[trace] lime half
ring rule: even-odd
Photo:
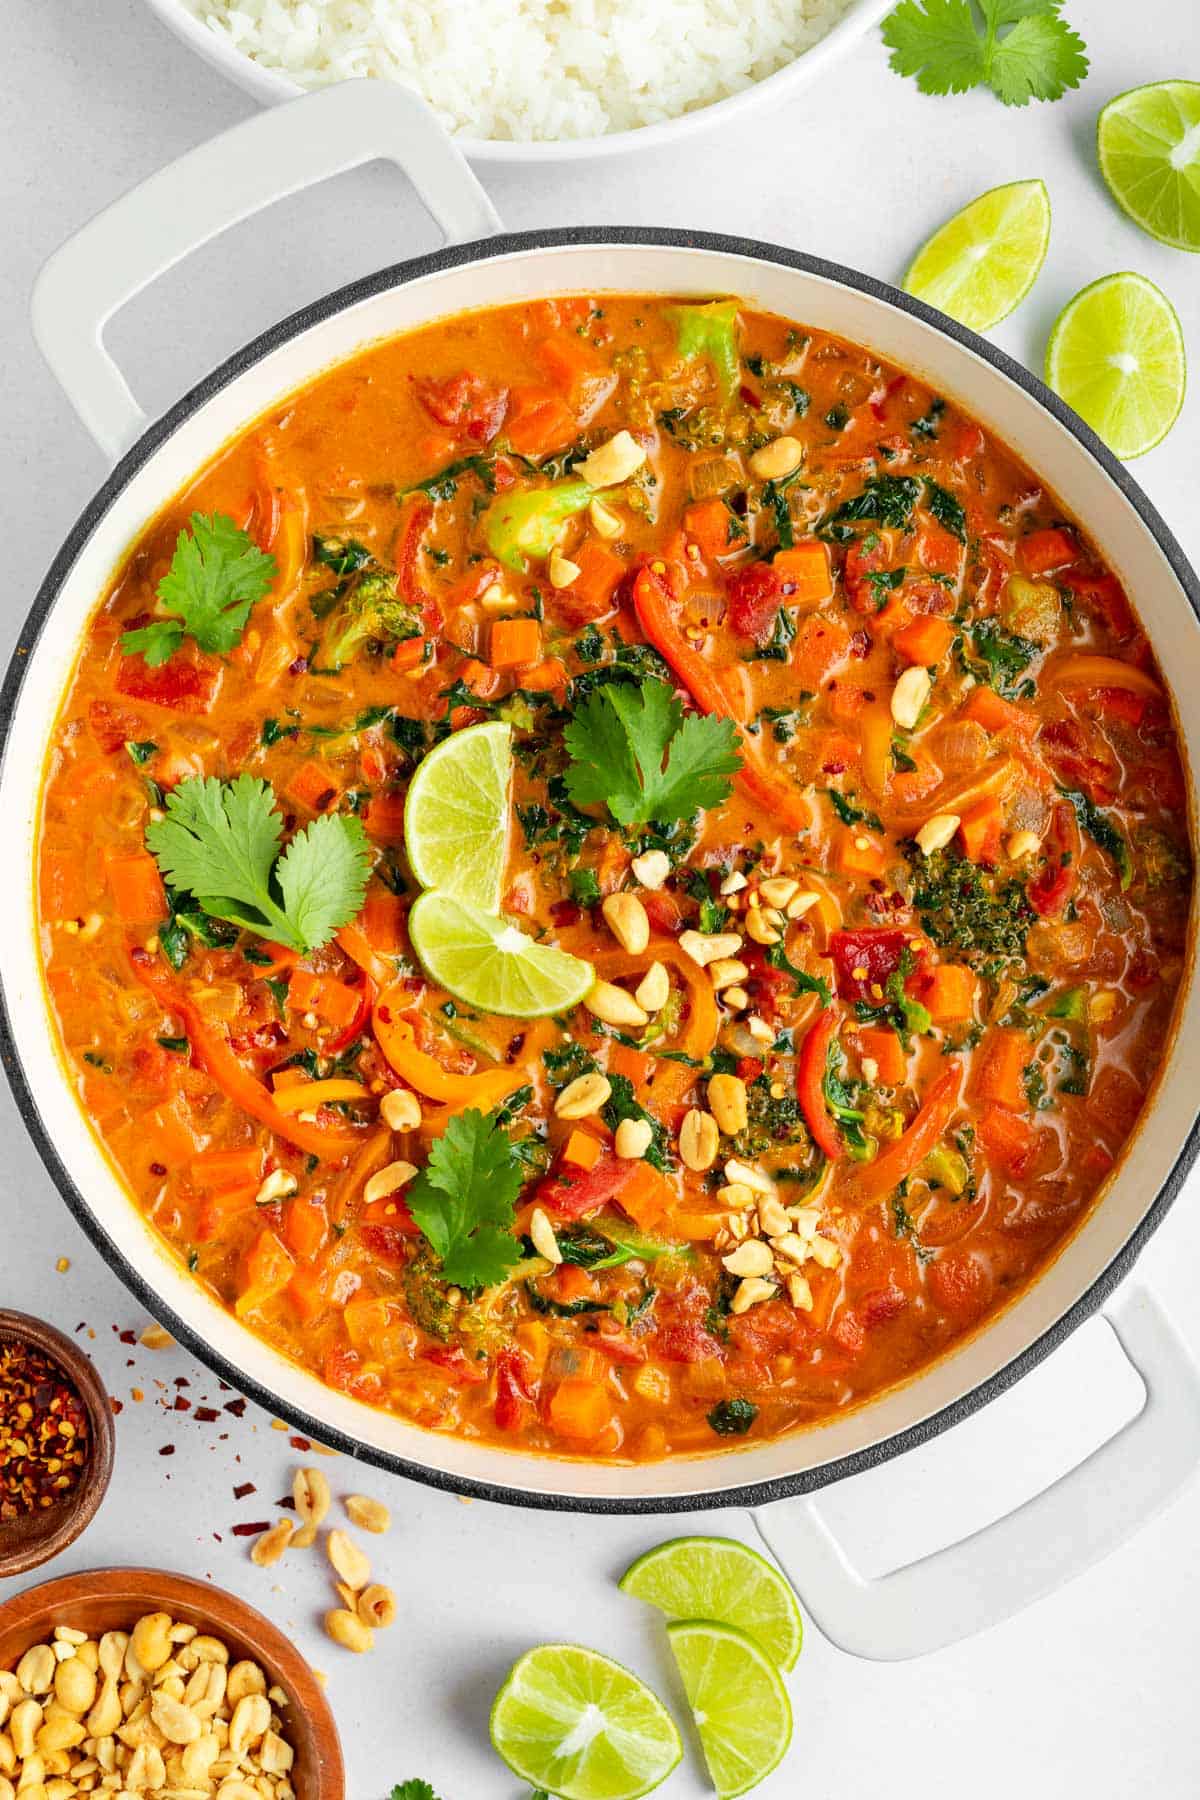
[[[792,1714],[788,1696],[776,1665],[751,1638],[729,1626],[704,1620],[674,1622],[666,1627],[694,1717],[710,1776],[721,1800],[731,1800],[755,1787],[777,1766],[787,1752],[792,1736]]]
[[[516,1662],[494,1701],[490,1725],[493,1747],[519,1778],[563,1800],[635,1800],[659,1785],[681,1760],[682,1744],[677,1728],[663,1705],[643,1682],[616,1662],[583,1647],[555,1643],[531,1650]]]
[[[904,276],[903,289],[978,332],[988,331],[1008,315],[1029,293],[1041,269],[1049,242],[1051,219],[1049,196],[1040,178],[1006,184],[986,191],[953,216],[922,246]]]
[[[561,1013],[578,1004],[594,983],[595,972],[588,962],[527,937],[511,919],[435,890],[421,895],[413,905],[407,924],[412,946],[430,978],[458,999],[484,1012],[522,1019]]]
[[[1200,81],[1169,80],[1136,88],[1113,99],[1100,112],[1097,129],[1097,153],[1102,174],[1117,203],[1144,230],[1159,241],[1186,251],[1200,252]]]
[[[511,768],[511,728],[506,722],[494,721],[468,727],[444,739],[420,763],[409,786],[404,812],[405,846],[411,869],[423,888],[437,888],[465,902],[496,913],[500,903],[508,836],[508,797]]]
[[[657,1607],[671,1620],[702,1618],[734,1626],[755,1640],[781,1669],[792,1669],[801,1651],[803,1627],[795,1596],[786,1581],[766,1559],[737,1540],[696,1536],[674,1539],[645,1554],[632,1564],[619,1583],[621,1591]]]
[[[1182,408],[1186,385],[1186,362],[1183,334],[1173,306],[1160,289],[1140,274],[1124,272],[1104,277],[1085,288],[1066,305],[1054,325],[1046,351],[1045,380],[1091,426],[1119,458],[1129,459],[1147,452],[1167,435]]]

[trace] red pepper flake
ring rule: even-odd
[[[191,1401],[181,1394],[177,1394],[174,1399],[172,1410],[179,1412],[186,1412],[191,1410]]]
[[[175,1455],[175,1445],[170,1444],[159,1447],[158,1455],[166,1457]]]
[[[240,1500],[256,1492],[256,1484],[248,1481],[237,1485],[233,1489],[234,1498]]]
[[[271,1522],[267,1520],[250,1522],[236,1523],[231,1528],[231,1535],[238,1537],[246,1537],[259,1535],[268,1529]]]
[[[137,1341],[137,1334],[131,1329],[127,1329],[119,1332],[119,1341],[124,1344],[129,1345],[134,1345]]]
[[[247,1403],[244,1398],[240,1397],[230,1402],[226,1403],[223,1410],[240,1419],[244,1416]]]
[[[289,1437],[289,1442],[290,1446],[300,1452],[308,1452],[311,1448],[311,1441],[302,1436],[297,1435]]]
[[[16,1340],[0,1344],[0,1522],[49,1508],[69,1495],[77,1486],[91,1451],[88,1412],[79,1394],[56,1362],[31,1345]]]
[[[199,1406],[194,1409],[193,1417],[198,1422],[208,1423],[217,1421],[220,1415],[217,1410],[209,1406]]]

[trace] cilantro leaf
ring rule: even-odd
[[[667,683],[645,678],[636,684],[609,684],[592,692],[563,732],[572,763],[565,776],[567,795],[576,806],[604,802],[618,823],[669,822],[691,816],[696,810],[717,805],[731,792],[730,778],[740,767],[737,732],[731,720],[695,713],[684,715],[682,704]]]
[[[891,65],[899,74],[915,76],[921,91],[930,94],[962,93],[978,85],[987,84],[1006,105],[1024,106],[1030,99],[1053,100],[1083,81],[1089,66],[1084,42],[1060,14],[1061,0],[902,0],[881,28],[891,54]]]
[[[325,944],[361,907],[368,871],[368,845],[359,820],[339,815],[325,815],[294,836],[280,859],[278,855],[283,825],[270,784],[244,773],[229,783],[213,778],[190,778],[178,784],[167,800],[167,817],[150,825],[145,838],[169,887],[191,893],[203,911],[303,953]]]
[[[162,665],[190,635],[203,651],[225,655],[239,644],[253,605],[264,596],[278,570],[274,557],[260,550],[253,540],[228,515],[217,513],[207,516],[197,512],[191,515],[190,530],[180,531],[169,570],[156,588],[160,607],[172,616],[122,634],[121,649],[126,654],[141,652],[150,666]]]
[[[439,1800],[432,1788],[427,1782],[417,1779],[410,1779],[392,1789],[391,1800]]]
[[[522,1186],[524,1166],[508,1133],[499,1125],[495,1111],[487,1116],[472,1108],[451,1118],[444,1133],[432,1144],[428,1162],[404,1193],[412,1217],[440,1259],[445,1281],[469,1289],[497,1285],[522,1258],[521,1246],[512,1232],[515,1202]]]

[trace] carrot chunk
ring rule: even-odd
[[[596,1439],[609,1427],[613,1417],[612,1404],[603,1383],[573,1376],[562,1382],[552,1397],[549,1410],[552,1425],[562,1437],[584,1442]]]
[[[1062,568],[1075,562],[1078,557],[1078,546],[1068,533],[1058,528],[1050,528],[1031,533],[1020,541],[1018,549],[1022,564],[1029,575],[1037,576]]]
[[[849,828],[841,834],[836,855],[837,868],[844,874],[863,876],[868,879],[876,879],[883,874],[886,862],[885,849],[873,839],[855,828]]]
[[[594,1167],[601,1157],[603,1147],[600,1141],[594,1134],[574,1128],[565,1143],[562,1153],[562,1160],[577,1168],[588,1170]]]
[[[118,917],[128,923],[147,923],[165,918],[169,911],[161,878],[154,858],[142,850],[119,854],[107,854],[105,858],[106,877]]]
[[[536,662],[541,654],[541,635],[539,621],[529,618],[501,618],[492,625],[490,644],[491,663],[494,668],[508,668]]]
[[[608,610],[617,587],[625,573],[625,563],[597,539],[588,537],[572,554],[571,559],[579,569],[579,573],[571,583],[571,592],[591,612],[598,614]]]
[[[997,797],[991,796],[962,814],[960,821],[959,836],[964,856],[971,862],[993,864],[999,859],[1002,818],[1001,806]]]
[[[521,456],[538,457],[562,446],[573,438],[577,429],[576,415],[553,389],[521,388],[512,390],[506,425],[507,435],[512,446]]]
[[[316,760],[308,760],[289,778],[285,791],[286,796],[313,812],[326,812],[340,794],[340,783],[325,764]]]
[[[942,964],[931,969],[919,985],[919,995],[935,1023],[943,1024],[964,1021],[973,1015],[976,990],[976,978],[972,970],[962,965]]]
[[[876,1079],[881,1085],[894,1087],[903,1084],[907,1076],[908,1059],[897,1032],[890,1026],[876,1027],[864,1026],[857,1032],[861,1057],[875,1063],[877,1072]]]
[[[685,510],[683,522],[686,534],[698,547],[707,562],[729,554],[734,546],[730,533],[734,523],[734,516],[722,498],[715,496],[693,504]]]
[[[988,1033],[979,1051],[970,1085],[974,1096],[981,1101],[990,1101],[1016,1112],[1025,1111],[1028,1105],[1023,1079],[1025,1070],[1031,1058],[1031,1046],[1025,1032],[1012,1028],[997,1028]]]
[[[827,546],[815,539],[810,539],[777,552],[771,565],[782,581],[787,598],[807,608],[815,608],[832,597],[833,587]]]
[[[938,663],[947,652],[954,637],[954,629],[946,620],[936,615],[926,614],[917,617],[894,634],[892,640],[893,648],[911,664],[929,667]]]

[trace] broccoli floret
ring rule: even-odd
[[[795,1094],[790,1090],[777,1097],[771,1094],[771,1083],[764,1074],[747,1085],[747,1125],[734,1140],[735,1151],[741,1158],[755,1158],[766,1151],[807,1142],[808,1136]]]
[[[1015,958],[1024,955],[1027,931],[1036,917],[1020,881],[1001,879],[963,858],[938,851],[922,861],[913,898],[924,932],[939,946],[953,949],[969,961],[979,958]]]
[[[421,1330],[443,1342],[448,1341],[459,1322],[455,1308],[448,1295],[448,1286],[442,1278],[438,1259],[427,1245],[423,1244],[405,1266],[402,1276],[403,1289],[411,1318]]]
[[[323,670],[338,672],[366,642],[384,640],[398,641],[422,635],[423,628],[419,612],[395,594],[395,575],[382,570],[368,572],[347,585],[325,621],[314,665]]]

